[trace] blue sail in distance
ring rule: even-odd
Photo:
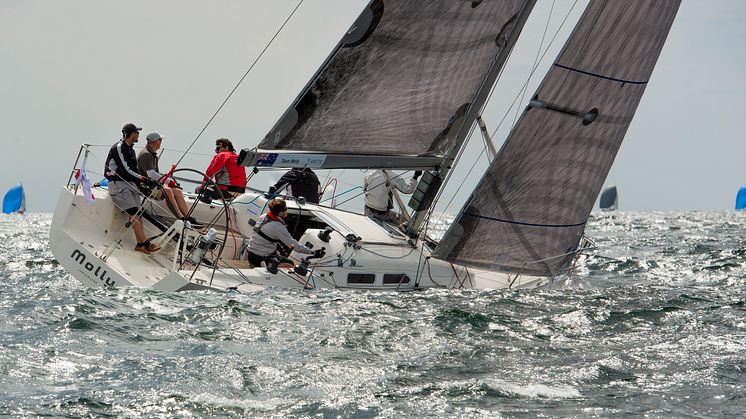
[[[745,208],[746,206],[746,186],[742,186],[739,190],[737,194],[735,208],[737,210],[741,210]]]
[[[24,203],[24,193],[23,188],[21,183],[19,181],[19,184],[14,186],[7,191],[4,197],[3,202],[3,213],[8,214],[13,213],[19,211],[22,207]]]

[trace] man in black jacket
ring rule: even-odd
[[[278,194],[285,185],[289,186],[290,195],[297,198],[301,197],[305,198],[308,203],[319,203],[321,192],[320,187],[320,183],[316,174],[309,168],[293,168],[282,176],[274,186]]]
[[[107,157],[104,170],[105,176],[109,181],[109,193],[114,203],[125,212],[130,215],[130,219],[137,242],[135,250],[145,254],[160,250],[159,246],[149,241],[144,233],[141,217],[136,215],[140,207],[141,195],[138,186],[142,184],[150,185],[152,181],[138,172],[136,156],[132,145],[138,141],[140,128],[129,122],[122,129],[123,138],[112,146]]]

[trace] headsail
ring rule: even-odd
[[[8,190],[4,196],[3,203],[3,213],[8,214],[17,212],[22,213],[25,211],[25,195],[22,184],[20,183],[12,187]]]
[[[618,209],[618,195],[616,186],[609,186],[602,192],[599,201],[599,205],[600,209],[605,210],[614,210]]]
[[[413,156],[424,159],[420,166],[436,166],[447,152],[460,146],[456,137],[464,117],[500,53],[506,56],[513,45],[507,38],[515,38],[525,22],[524,16],[536,0],[477,1],[428,0],[373,0],[368,6],[306,88],[259,145],[260,151],[273,150],[332,153],[350,156],[363,155],[365,159],[334,163],[339,167],[368,167],[372,165],[368,156]],[[295,154],[295,166],[330,167],[322,161]],[[257,153],[242,164],[276,165],[273,156]],[[418,167],[417,159],[378,163],[382,167]]]
[[[614,1],[592,0],[553,65],[495,159],[434,253],[434,257],[464,265],[541,276],[557,276],[572,257],[585,228],[586,221],[616,155],[654,67],[679,6],[679,0],[652,0]]]

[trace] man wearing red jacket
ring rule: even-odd
[[[197,192],[207,187],[206,193],[213,199],[223,199],[232,197],[245,192],[246,174],[245,167],[237,164],[237,160],[238,156],[230,140],[222,138],[216,140],[216,154],[205,172],[206,177],[205,182],[212,177],[218,185],[220,191],[214,191],[209,188],[209,184],[205,183],[201,188],[198,188]]]

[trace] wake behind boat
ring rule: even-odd
[[[459,163],[467,139],[536,1],[490,2],[373,0],[301,93],[257,147],[242,150],[240,164],[251,168],[390,169],[425,171],[410,202],[407,229],[335,208],[300,202],[288,202],[289,216],[302,234],[299,241],[315,249],[325,248],[325,255],[317,261],[290,254],[294,269],[281,268],[279,263],[250,269],[245,259],[245,242],[255,233],[251,225],[265,209],[267,197],[259,190],[250,191],[225,202],[204,203],[199,197],[187,196],[191,216],[207,226],[198,231],[147,200],[145,230],[163,250],[147,255],[137,252],[128,227],[129,217],[113,204],[106,190],[81,187],[68,181],[61,193],[50,233],[50,246],[61,264],[84,284],[91,286],[130,285],[168,290],[203,289],[251,291],[269,286],[383,289],[450,288],[499,288],[535,286],[568,272],[584,244],[583,233],[589,215],[643,93],[679,5],[678,0],[619,2],[591,1],[562,50],[490,166],[440,242],[429,239],[425,229],[453,166]],[[90,147],[84,145],[82,151],[84,168]]]

